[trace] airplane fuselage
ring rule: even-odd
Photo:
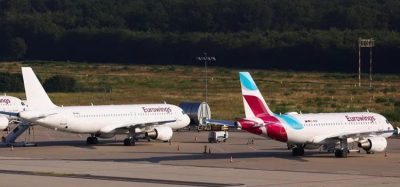
[[[166,104],[141,104],[136,105],[115,105],[93,106],[83,106],[63,107],[59,107],[47,110],[42,110],[28,111],[20,113],[21,118],[37,123],[46,127],[63,131],[77,133],[98,133],[102,131],[107,127],[123,124],[129,126],[129,124],[135,125],[147,122],[153,120],[155,121],[154,126],[158,126],[157,121],[163,121],[167,122],[159,125],[162,126],[167,126],[174,130],[182,128],[188,125],[190,121],[189,117],[177,106]],[[117,129],[108,133],[127,133],[127,130],[122,129],[119,131]],[[137,132],[141,132],[140,124],[136,130]]]
[[[356,112],[352,113],[327,113],[305,114],[286,114],[270,116],[260,114],[257,118],[265,124],[264,126],[257,126],[254,119],[247,121],[243,120],[239,121],[241,128],[255,134],[274,139],[282,142],[286,142],[296,144],[323,144],[328,143],[322,139],[318,139],[318,136],[322,138],[334,134],[345,134],[351,132],[361,132],[373,131],[382,132],[379,136],[387,138],[393,134],[393,126],[388,122],[386,118],[379,114],[368,112]]]
[[[0,111],[6,112],[17,113],[23,111],[25,108],[25,106],[23,102],[19,99],[15,97],[9,96],[0,96]],[[16,119],[16,117],[4,114],[0,114],[0,117],[5,117],[9,119]]]

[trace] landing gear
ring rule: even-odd
[[[135,146],[135,138],[131,137],[127,137],[129,138],[124,139],[124,145],[127,146]]]
[[[347,139],[346,137],[339,139],[340,143],[340,148],[336,149],[335,152],[335,157],[338,158],[347,158],[348,152],[348,144]]]
[[[125,140],[124,138],[124,145],[127,146],[135,146],[136,137],[135,128],[131,128],[130,127],[128,136]]]
[[[98,141],[97,137],[93,136],[91,136],[87,138],[87,144],[91,145],[92,144],[97,144],[98,142]]]
[[[303,156],[304,154],[304,149],[302,145],[297,145],[293,147],[292,150],[292,155],[295,156]]]
[[[335,157],[340,158],[346,158],[348,153],[348,150],[346,149],[336,149],[335,152]]]

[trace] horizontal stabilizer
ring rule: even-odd
[[[0,111],[0,115],[1,114],[12,116],[19,117],[19,113],[9,112]]]
[[[232,127],[236,127],[236,123],[234,121],[222,120],[217,120],[210,119],[206,120],[207,125],[208,124],[223,125]]]

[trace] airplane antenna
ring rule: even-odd
[[[367,109],[368,114],[369,112],[369,110]]]
[[[94,105],[91,101],[91,106],[95,106]]]
[[[5,94],[4,92],[4,96],[7,96],[6,92]]]
[[[167,104],[165,100],[164,99],[164,104]]]

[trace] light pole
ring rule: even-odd
[[[372,48],[375,47],[374,40],[373,38],[367,39],[363,39],[359,38],[359,45],[358,43],[359,48],[359,52],[358,71],[359,87],[361,87],[361,48],[370,48],[370,53],[369,66],[369,85],[371,89],[372,87]]]
[[[196,57],[197,60],[201,62],[204,62],[205,66],[205,101],[207,105],[208,103],[208,81],[207,66],[207,62],[215,62],[216,60],[217,59],[213,56],[207,56],[207,53],[204,52],[203,55],[205,56],[202,56]]]

